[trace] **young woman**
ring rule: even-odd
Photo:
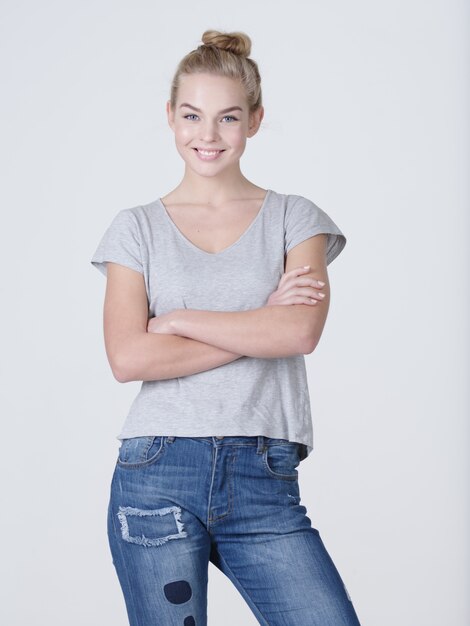
[[[186,170],[180,184],[163,198],[118,212],[100,242],[91,262],[107,277],[104,311],[105,350],[117,381],[143,381],[118,437],[121,442],[111,485],[108,515],[108,535],[113,561],[121,585],[131,626],[204,626],[207,622],[207,589],[209,560],[228,576],[261,624],[273,626],[346,626],[360,624],[347,590],[300,498],[297,466],[313,449],[312,426],[304,356],[315,349],[326,321],[330,292],[326,266],[342,251],[347,239],[329,216],[306,197],[257,187],[240,172],[240,161],[248,139],[257,133],[264,115],[258,66],[249,56],[252,42],[245,33],[204,32],[203,43],[181,60],[173,80],[166,114]]]

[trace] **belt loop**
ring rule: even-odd
[[[266,440],[265,436],[261,435],[258,435],[257,438],[258,439],[257,446],[257,454],[263,454],[267,446],[266,444]]]

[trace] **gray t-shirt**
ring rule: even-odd
[[[264,306],[270,294],[276,289],[285,267],[285,256],[294,246],[319,233],[328,233],[327,264],[331,263],[346,245],[346,237],[328,215],[310,200],[300,195],[278,193],[268,189],[260,211],[245,231],[235,243],[216,254],[203,251],[184,236],[170,217],[160,198],[147,204],[120,210],[105,232],[90,262],[106,276],[106,261],[124,265],[143,274],[149,303],[149,318],[182,308],[218,311],[242,311]],[[128,412],[118,440],[139,436],[158,435],[197,437],[208,436],[252,436],[261,435],[304,443],[309,455],[313,449],[313,432],[309,394],[304,355],[280,358],[258,358],[243,356],[234,361],[200,373],[164,380],[144,381]]]

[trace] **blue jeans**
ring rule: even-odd
[[[312,527],[300,498],[297,467],[306,455],[305,444],[260,436],[188,437],[162,436],[144,436],[122,440],[111,484],[107,523],[109,542],[113,561],[125,600],[130,626],[207,626],[208,565],[210,561],[233,582],[260,624],[272,626],[357,626],[359,622],[346,588],[316,529]]]

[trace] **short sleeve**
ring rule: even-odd
[[[284,228],[285,236],[285,255],[298,244],[317,234],[324,233],[328,234],[327,245],[327,265],[331,263],[340,253],[346,244],[346,237],[329,215],[310,200],[302,196],[295,196],[291,195],[286,207]]]
[[[126,266],[143,274],[144,273],[141,250],[141,239],[137,219],[131,209],[122,209],[114,218],[102,237],[91,259],[92,265],[98,269],[102,274],[107,275],[106,262],[110,261]]]

